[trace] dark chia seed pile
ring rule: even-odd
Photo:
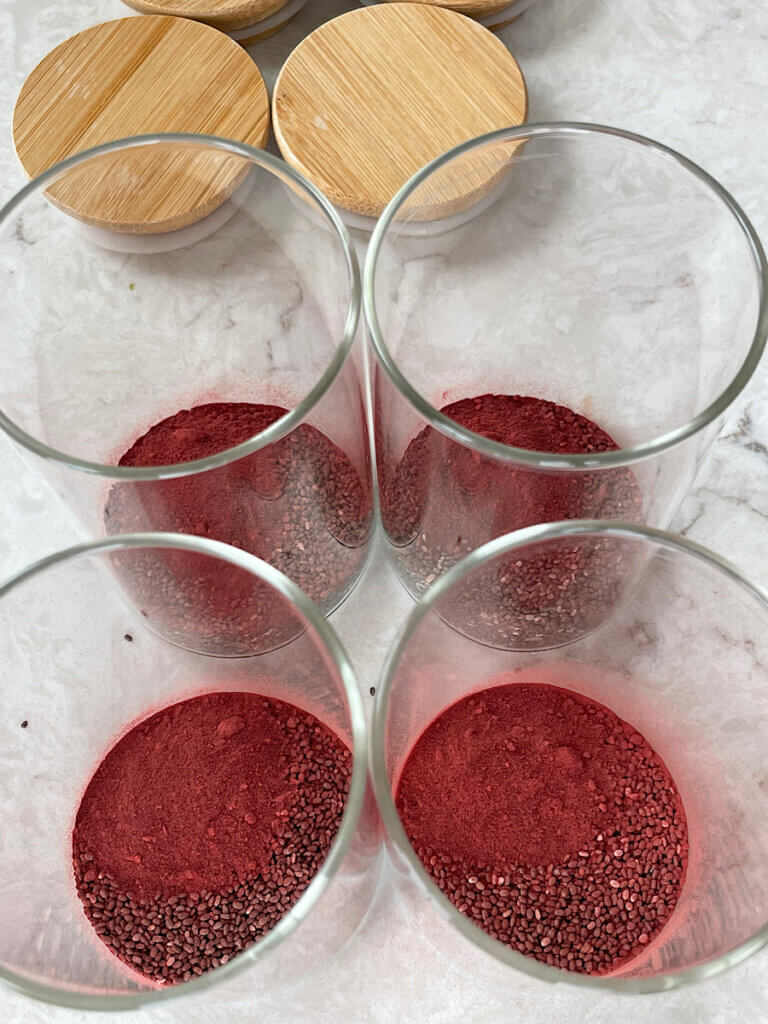
[[[680,796],[666,766],[641,734],[606,707],[572,691],[537,683],[496,686],[463,699],[444,711],[421,735],[406,760],[396,791],[397,808],[408,837],[432,879],[455,906],[485,932],[509,946],[544,963],[572,971],[599,975],[616,971],[646,950],[670,919],[680,895],[688,862],[687,823]]]
[[[287,703],[249,693],[218,693],[199,696],[164,709],[130,730],[107,754],[88,785],[78,810],[73,835],[73,863],[77,890],[85,912],[101,941],[128,967],[155,982],[166,985],[188,980],[224,963],[268,933],[303,894],[326,857],[341,820],[350,783],[351,754],[341,740],[313,716]]]
[[[222,541],[262,558],[292,578],[327,614],[350,592],[362,571],[372,526],[372,498],[364,471],[360,474],[345,453],[317,429],[303,423],[287,436],[252,455],[207,472],[167,480],[118,482],[111,488],[105,508],[105,522],[108,534],[151,530],[185,533]],[[294,636],[298,626],[294,615],[267,586],[256,584],[248,573],[234,580],[232,570],[187,552],[129,551],[114,556],[124,583],[146,615],[168,639],[204,653],[246,655],[279,646]],[[161,466],[203,459],[255,437],[287,412],[283,407],[243,403],[214,403],[181,411],[150,428],[120,459],[120,466]]]
[[[643,521],[642,497],[633,473],[627,468],[582,472],[547,472],[531,470],[485,458],[428,426],[410,442],[401,460],[393,465],[379,436],[377,446],[383,523],[403,582],[418,595],[469,552],[495,537],[542,522],[592,518]],[[463,631],[483,642],[502,647],[541,647],[561,644],[596,626],[619,597],[627,571],[616,546],[609,539],[585,543],[561,543],[474,575],[453,593],[452,604],[441,605],[441,614]],[[596,453],[616,450],[619,446],[597,424],[567,408],[537,398],[488,394],[451,403],[440,410],[455,422],[487,438],[524,449],[554,453]]]

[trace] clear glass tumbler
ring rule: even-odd
[[[249,554],[208,539],[146,533],[92,542],[45,558],[0,586],[0,638],[3,712],[0,727],[0,810],[3,826],[0,848],[0,980],[34,998],[65,1006],[99,1010],[123,1010],[188,994],[255,995],[302,975],[338,950],[353,934],[371,902],[378,875],[379,825],[367,779],[366,729],[359,688],[342,646],[315,606],[285,576]],[[94,769],[119,735],[157,709],[198,694],[228,690],[254,692],[290,702],[313,714],[332,729],[352,750],[351,786],[344,815],[325,862],[297,903],[263,939],[223,966],[186,983],[162,988],[123,968],[98,940],[78,901],[72,867],[72,827],[80,799]],[[299,637],[280,651],[237,662],[195,655],[163,642],[147,629],[138,613],[122,600],[113,578],[115,561],[143,560],[147,552],[184,553],[203,572],[214,562],[224,584],[239,588],[245,578],[260,583],[295,621]]]
[[[364,297],[370,342],[375,358],[374,420],[382,519],[396,572],[415,596],[471,550],[497,536],[541,522],[580,518],[615,518],[666,527],[690,485],[702,455],[760,360],[768,332],[767,267],[762,245],[740,207],[717,182],[685,158],[658,143],[614,128],[554,123],[499,131],[459,146],[423,169],[395,197],[376,226],[366,260]],[[413,234],[430,210],[478,174],[494,188],[475,192],[480,214],[444,234]]]
[[[26,186],[0,212],[0,355],[7,370],[0,385],[0,427],[26,450],[93,537],[148,530],[186,533],[220,540],[261,557],[290,577],[328,614],[346,597],[362,573],[372,532],[372,477],[362,381],[354,345],[360,305],[359,271],[349,237],[332,206],[308,183],[274,156],[228,140],[180,135],[127,139],[73,157]],[[294,193],[314,210],[322,228],[294,208]],[[265,647],[279,641],[264,625]],[[178,590],[189,583],[183,573],[174,582]]]
[[[768,943],[768,685],[768,595],[748,583],[733,566],[695,544],[654,529],[611,521],[541,524],[489,542],[445,575],[415,607],[388,656],[376,700],[372,732],[372,777],[402,900],[416,918],[415,928],[440,946],[458,932],[466,941],[466,963],[498,983],[523,984],[519,971],[543,981],[559,981],[622,992],[652,992],[704,979],[740,962]],[[422,731],[445,709],[471,693],[507,683],[547,684],[572,690],[608,707],[642,734],[665,763],[677,785],[687,818],[690,852],[684,884],[673,915],[644,952],[610,974],[596,976],[566,971],[525,956],[487,934],[462,915],[432,882],[406,836],[393,799],[405,760]],[[633,568],[634,584],[596,630],[555,651],[503,651],[478,643],[450,625],[456,594],[472,580],[480,587],[490,571],[519,559],[558,556],[562,548],[591,550],[597,541],[607,541]]]

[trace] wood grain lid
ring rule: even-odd
[[[465,16],[441,8],[410,3],[385,3],[348,12],[318,28],[292,52],[281,71],[274,89],[273,118],[275,133],[282,155],[341,208],[368,216],[379,216],[396,191],[421,167],[455,145],[491,130],[523,123],[527,113],[527,90],[517,62],[495,35]],[[473,157],[451,181],[444,177],[432,202],[422,204],[418,217],[427,221],[465,209],[488,193],[508,165],[509,146],[498,160],[487,151]]]
[[[16,151],[27,174],[33,178],[65,158],[99,144],[139,134],[185,132],[217,135],[261,147],[269,134],[269,104],[266,86],[253,60],[236,42],[209,26],[174,16],[130,17],[97,25],[70,38],[51,51],[28,77],[17,100],[12,124]],[[53,203],[84,222],[117,231],[151,234],[176,229],[200,220],[232,194],[248,172],[247,160],[207,148],[160,144],[108,154],[69,171],[46,192]]]
[[[434,5],[466,15],[477,19],[481,19],[495,14],[508,8],[514,4],[516,0],[378,0],[378,2],[403,2]]]
[[[271,16],[286,6],[289,0],[122,0],[131,8],[144,14],[173,15],[200,21],[223,31],[230,32],[250,26]]]

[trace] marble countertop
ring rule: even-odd
[[[541,0],[500,35],[523,67],[531,91],[531,121],[582,120],[622,126],[670,144],[706,168],[736,196],[764,239],[768,239],[768,109],[764,101],[768,75],[768,11],[763,0]],[[768,949],[717,979],[671,993],[641,997],[620,997],[521,982],[520,990],[495,991],[461,969],[458,939],[454,955],[437,954],[410,929],[384,877],[373,910],[356,940],[328,967],[286,992],[221,1006],[189,1002],[122,1017],[130,1024],[142,1017],[158,1024],[288,1023],[413,1024],[644,1024],[650,1018],[658,1024],[748,1024],[768,1020]],[[754,580],[768,587],[768,359],[740,399],[673,525],[675,529],[731,559]],[[47,51],[71,34],[96,22],[131,13],[117,0],[0,0],[0,121],[8,127],[15,98],[26,74]],[[78,529],[38,476],[0,436],[0,577],[78,538]],[[368,704],[386,648],[411,604],[379,557],[352,599],[332,618],[359,673]],[[289,28],[250,48],[271,88],[280,65],[296,43],[320,22],[354,6],[341,0],[312,0]],[[1,1024],[72,1024],[102,1016],[39,1005],[0,988]],[[7,130],[0,148],[1,202],[24,182]]]

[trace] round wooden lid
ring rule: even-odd
[[[463,15],[436,7],[411,3],[385,3],[348,12],[319,27],[294,50],[280,72],[274,91],[273,116],[275,135],[284,158],[342,208],[366,216],[379,216],[396,191],[420,168],[455,145],[488,131],[525,122],[528,95],[519,65],[494,34]],[[462,166],[460,175],[444,176],[429,203],[422,198],[417,218],[427,220],[452,214],[476,202],[492,188],[508,164],[508,147],[496,159],[487,150]]]
[[[450,10],[478,19],[493,15],[510,7],[516,0],[378,0],[378,2],[405,2],[421,4],[428,4],[441,7]]]
[[[172,16],[130,17],[94,26],[64,41],[40,62],[23,85],[13,115],[13,135],[17,153],[26,173],[33,178],[61,160],[98,144],[142,133],[185,132],[219,135],[259,147],[265,144],[269,131],[269,102],[266,88],[256,64],[237,43],[207,25]],[[249,169],[246,160],[211,149],[160,144],[109,154],[75,168],[50,187],[46,194],[58,206],[79,219],[106,229],[135,233],[158,233],[190,225],[216,209],[239,185]]]
[[[286,6],[289,0],[122,0],[130,7],[144,14],[165,14],[198,20],[223,31],[230,32],[250,26],[273,15]]]

